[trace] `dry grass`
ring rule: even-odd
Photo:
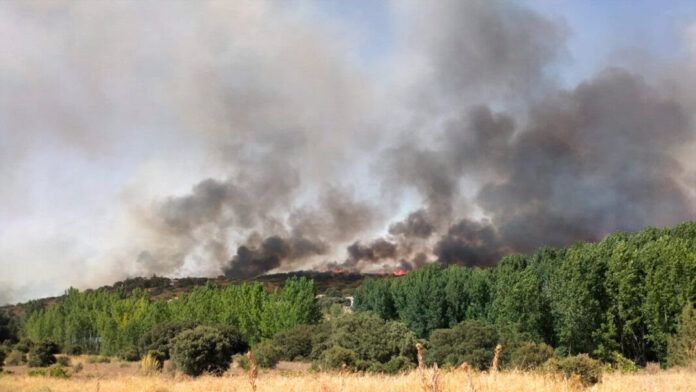
[[[0,377],[0,392],[64,392],[73,391],[90,392],[94,391],[105,392],[169,392],[252,391],[248,375],[238,371],[221,377],[204,376],[195,379],[179,376],[173,378],[164,376],[116,375],[109,377],[75,377],[66,380],[41,377],[28,377],[18,374],[7,374]],[[268,391],[308,392],[349,391],[412,392],[421,390],[421,376],[417,370],[406,375],[392,376],[348,374],[311,374],[285,375],[277,370],[259,374],[254,384],[259,392]],[[442,391],[464,391],[468,390],[498,392],[516,392],[521,391],[550,392],[581,391],[577,383],[538,373],[527,373],[500,371],[496,373],[486,374],[461,369],[449,371],[439,371],[438,389]],[[646,372],[631,374],[612,373],[606,375],[601,383],[586,390],[600,392],[621,392],[696,391],[696,371],[672,370],[650,374]]]

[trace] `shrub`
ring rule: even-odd
[[[39,343],[34,344],[28,354],[28,359],[27,364],[31,367],[45,367],[54,364],[56,360],[55,354],[59,352],[58,347],[55,343],[48,341],[44,341]]]
[[[390,374],[395,374],[401,371],[411,369],[415,367],[414,363],[408,358],[403,356],[396,356],[391,358],[388,362],[382,365],[378,371]]]
[[[71,365],[71,361],[69,357],[62,355],[58,356],[56,356],[56,360],[57,364],[64,367],[68,367]]]
[[[249,347],[247,343],[243,338],[241,333],[237,327],[232,325],[226,325],[217,327],[229,343],[233,352],[237,353],[244,352],[248,351]]]
[[[515,350],[512,355],[512,367],[522,370],[530,370],[535,369],[543,365],[547,361],[554,356],[554,351],[552,347],[543,343],[538,343],[528,342]]]
[[[152,352],[158,352],[157,356],[159,360],[165,360],[170,358],[170,344],[172,339],[181,332],[188,329],[192,329],[196,327],[195,322],[185,321],[170,321],[155,325],[151,330],[141,336],[138,343],[138,350],[142,355]]]
[[[121,351],[118,356],[121,359],[130,362],[138,361],[141,358],[140,354],[138,350],[135,346],[130,346],[121,350]]]
[[[309,358],[312,351],[312,341],[315,328],[309,325],[299,325],[291,329],[276,334],[272,339],[276,348],[280,351],[282,360],[290,361]]]
[[[669,341],[667,360],[669,366],[692,366],[696,367],[696,309],[691,303],[687,303],[682,310],[676,333]]]
[[[2,350],[0,350],[0,371],[2,371],[2,370],[6,355],[4,351]]]
[[[33,377],[41,376],[42,377],[66,378],[70,377],[69,373],[60,365],[54,365],[49,368],[43,369],[33,369],[28,372],[28,376]]]
[[[329,349],[335,346],[343,347],[354,352],[361,361],[385,363],[395,356],[403,356],[411,360],[415,359],[415,349],[416,339],[414,334],[402,323],[383,320],[374,314],[362,313],[348,314],[330,321],[327,330],[320,329],[319,334],[323,334],[325,340],[317,342],[312,352]]]
[[[83,352],[82,346],[75,344],[69,344],[64,346],[62,351],[64,354],[71,355],[81,355]]]
[[[91,364],[100,363],[110,363],[111,359],[108,357],[102,356],[92,355],[87,357],[86,362]]]
[[[265,340],[252,349],[256,364],[262,368],[274,368],[280,360],[282,355],[280,350],[274,346],[274,342],[271,340]]]
[[[29,338],[23,338],[19,340],[19,342],[15,344],[14,349],[23,353],[28,353],[34,345],[34,342]]]
[[[235,354],[233,357],[233,362],[239,367],[245,370],[249,370],[249,361],[246,355],[242,354]]]
[[[55,364],[57,365],[52,366],[49,368],[47,373],[49,377],[60,378],[69,378],[69,375],[65,368],[59,364]]]
[[[220,375],[229,368],[232,355],[235,353],[232,345],[226,337],[220,330],[211,327],[199,326],[194,329],[182,331],[171,342],[171,356],[178,368],[186,374],[196,376],[206,372],[216,375]]]
[[[553,372],[563,374],[566,378],[570,378],[575,375],[579,378],[583,385],[588,386],[593,385],[601,381],[602,375],[602,366],[600,362],[591,358],[586,354],[582,354],[560,359],[551,358],[545,365],[546,369]]]
[[[354,370],[359,360],[358,356],[355,352],[349,349],[338,346],[330,348],[322,353],[319,362],[320,367],[325,370],[338,369],[342,369],[344,365]]]
[[[612,368],[617,370],[621,372],[635,372],[639,369],[635,362],[625,357],[618,352],[614,351],[611,356]]]
[[[497,342],[497,334],[494,326],[485,322],[474,320],[470,320],[461,323],[450,329],[439,329],[432,332],[430,339],[430,347],[427,351],[424,359],[428,363],[437,363],[441,365],[457,366],[465,362],[476,369],[483,370],[490,367]]]
[[[5,364],[9,366],[16,366],[21,365],[26,362],[26,358],[25,354],[17,350],[12,350],[6,358],[5,360]]]

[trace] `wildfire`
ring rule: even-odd
[[[397,269],[392,272],[392,275],[397,276],[402,276],[407,274],[409,272],[404,269]]]

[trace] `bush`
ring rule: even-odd
[[[51,366],[48,370],[48,375],[49,377],[60,378],[69,378],[69,375],[65,368],[59,364],[55,364],[57,365]]]
[[[552,347],[543,343],[538,343],[529,342],[517,348],[513,353],[511,359],[513,367],[522,370],[531,370],[540,367],[551,358],[554,356],[554,351]]]
[[[23,353],[28,353],[34,345],[34,343],[31,339],[27,338],[23,338],[19,340],[19,342],[15,344],[14,349]]]
[[[639,369],[635,362],[625,357],[618,352],[614,351],[611,356],[612,368],[621,372],[635,372]]]
[[[12,350],[6,358],[5,360],[5,364],[9,366],[16,366],[21,365],[26,362],[26,358],[25,354],[17,350]]]
[[[138,343],[138,349],[139,353],[144,355],[156,351],[158,360],[166,360],[170,358],[170,344],[172,339],[181,332],[188,329],[192,329],[196,327],[195,323],[188,321],[170,321],[155,325],[151,330],[141,336]]]
[[[110,363],[111,359],[108,357],[102,356],[92,355],[87,357],[86,362],[91,364],[100,363]]]
[[[45,369],[33,369],[28,372],[28,376],[33,377],[41,376],[42,377],[66,378],[70,377],[69,373],[60,365],[54,365],[49,368]]]
[[[280,360],[282,355],[280,350],[274,346],[274,342],[271,340],[265,340],[252,349],[255,361],[259,367],[264,368],[274,368]]]
[[[186,330],[178,334],[171,342],[171,356],[177,367],[186,374],[196,376],[206,372],[216,375],[220,375],[226,371],[229,367],[232,355],[235,354],[234,348],[226,336],[218,329],[210,327],[200,326],[190,330]]]
[[[344,348],[354,352],[359,360],[369,363],[373,362],[386,363],[396,356],[408,357],[411,362],[415,359],[415,349],[416,339],[414,334],[402,323],[383,320],[374,314],[360,312],[362,313],[348,314],[327,322],[327,326],[318,327],[316,335],[321,339],[313,342],[314,348],[311,356],[321,358],[322,352],[336,346]]]
[[[141,356],[138,350],[135,346],[130,346],[121,350],[121,351],[118,356],[122,360],[130,362],[134,362],[140,360]]]
[[[235,354],[233,357],[233,362],[239,367],[245,370],[249,370],[249,362],[247,356],[243,354]]]
[[[6,355],[4,351],[2,350],[0,350],[0,371],[2,371],[2,370]]]
[[[69,357],[62,355],[60,356],[56,356],[56,360],[57,364],[64,367],[68,367],[71,365],[71,361]]]
[[[461,323],[450,329],[438,329],[433,331],[430,338],[430,348],[426,351],[424,360],[428,363],[437,363],[441,365],[458,366],[465,362],[476,369],[482,370],[487,369],[491,365],[497,343],[497,334],[494,326],[485,322],[474,320],[470,320]]]
[[[38,343],[34,344],[28,354],[28,359],[27,363],[29,367],[45,367],[54,364],[56,360],[55,354],[59,352],[58,346],[54,343],[49,341],[45,341]]]
[[[62,351],[64,354],[71,355],[81,355],[83,352],[82,346],[75,344],[69,344],[64,346]]]
[[[600,362],[591,358],[586,354],[581,354],[579,355],[559,359],[551,358],[545,365],[546,369],[552,372],[563,374],[566,378],[570,378],[575,375],[579,378],[583,385],[590,386],[595,384],[602,380],[602,366]]]
[[[391,358],[388,362],[382,365],[379,371],[390,374],[395,374],[401,371],[411,369],[415,367],[414,363],[408,358],[403,356],[396,356]]]
[[[358,362],[359,361],[358,356],[355,352],[349,349],[338,346],[335,346],[322,353],[319,362],[321,369],[325,370],[342,369],[344,365],[349,368],[355,369]]]
[[[291,329],[276,334],[272,339],[276,348],[280,351],[282,360],[291,361],[309,358],[312,352],[312,341],[315,328],[309,325],[299,325]]]

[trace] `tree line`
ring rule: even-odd
[[[58,303],[31,313],[21,327],[21,335],[34,341],[52,341],[69,351],[71,346],[78,346],[81,351],[106,355],[121,355],[137,348],[141,338],[157,326],[174,322],[188,322],[198,325],[223,326],[235,326],[246,343],[253,344],[265,338],[270,338],[280,331],[302,324],[316,323],[322,316],[316,301],[313,281],[303,278],[290,278],[282,288],[269,292],[259,283],[246,283],[221,287],[209,285],[197,287],[175,299],[165,300],[155,300],[145,291],[136,289],[129,293],[122,291],[113,293],[103,290],[81,292],[71,287]]]
[[[367,280],[355,293],[354,306],[356,310],[373,312],[385,319],[401,321],[420,338],[428,338],[435,330],[453,327],[466,320],[480,320],[494,325],[501,339],[512,341],[529,341],[548,344],[562,355],[589,353],[600,359],[609,360],[617,353],[640,364],[650,361],[667,362],[670,338],[677,330],[680,312],[696,301],[696,223],[690,222],[668,229],[648,228],[633,234],[615,233],[596,243],[579,243],[563,249],[544,248],[529,256],[515,255],[504,257],[495,267],[483,269],[435,264],[420,268],[403,277]]]

